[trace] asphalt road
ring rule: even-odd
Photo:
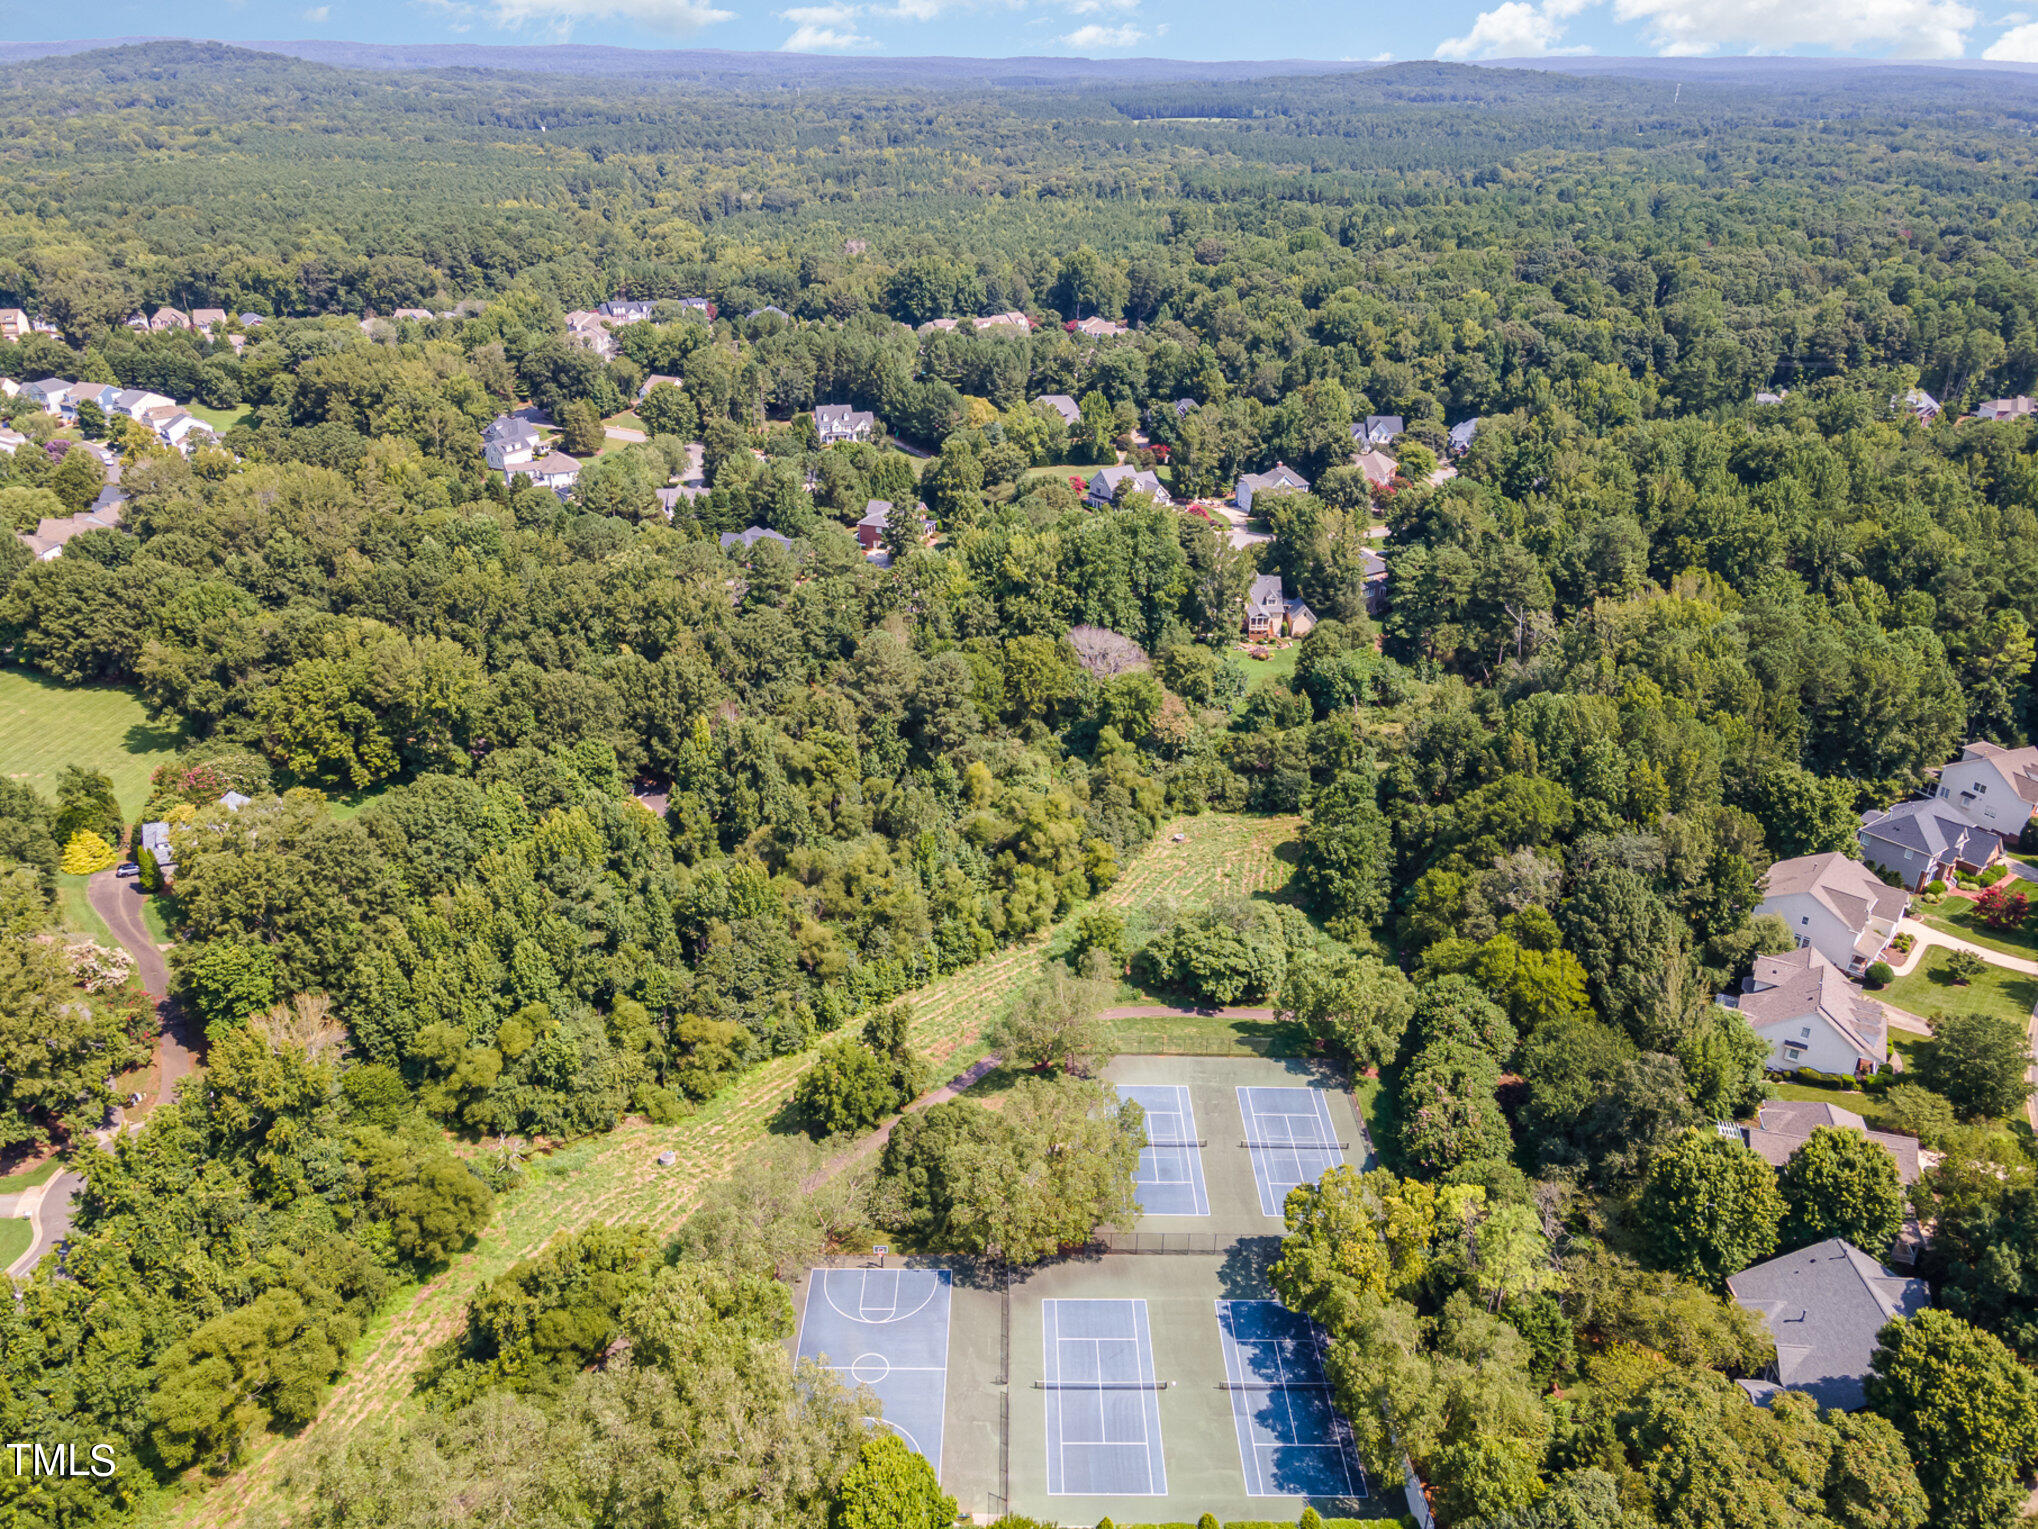
[[[202,1039],[192,1019],[168,1000],[168,972],[163,956],[148,933],[142,914],[145,895],[135,879],[121,879],[111,869],[94,875],[87,884],[88,901],[136,963],[137,973],[146,991],[155,999],[163,1027],[157,1050],[160,1083],[157,1102],[172,1099],[176,1082],[196,1070]]]

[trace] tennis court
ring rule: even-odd
[[[1219,1300],[1216,1305],[1241,1462],[1249,1496],[1366,1497],[1366,1480],[1347,1421],[1336,1408],[1323,1366],[1324,1338],[1316,1323],[1269,1300]]]
[[[1308,1087],[1238,1086],[1237,1093],[1262,1214],[1280,1218],[1287,1193],[1300,1184],[1314,1184],[1324,1172],[1343,1163],[1342,1151],[1323,1091]]]
[[[941,1472],[953,1276],[946,1268],[856,1269],[822,1268],[814,1270],[808,1287],[797,1353],[835,1369],[848,1383],[870,1387],[882,1405],[883,1421]]]
[[[1137,1102],[1144,1112],[1149,1145],[1143,1148],[1134,1182],[1135,1199],[1143,1215],[1209,1216],[1210,1206],[1203,1170],[1201,1148],[1189,1088],[1178,1084],[1118,1085],[1119,1097]]]
[[[1043,1302],[1043,1389],[1045,1394],[1047,1491],[1049,1495],[1165,1496],[1167,1491],[1160,1422],[1159,1394],[1145,1299],[1051,1299]]]

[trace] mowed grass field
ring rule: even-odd
[[[399,1292],[357,1345],[344,1376],[312,1425],[295,1438],[272,1439],[239,1473],[159,1503],[146,1522],[209,1529],[240,1524],[257,1501],[284,1490],[287,1477],[325,1443],[376,1421],[417,1408],[411,1385],[430,1348],[458,1331],[477,1287],[540,1250],[552,1237],[594,1224],[643,1223],[665,1238],[676,1231],[708,1185],[727,1175],[746,1150],[767,1135],[815,1051],[766,1062],[685,1122],[663,1127],[634,1122],[531,1163],[524,1185],[498,1203],[493,1222],[478,1244],[428,1284]],[[1221,891],[1280,892],[1288,883],[1299,818],[1211,814],[1169,823],[1103,899],[1126,912],[1162,895],[1201,900]],[[945,1081],[984,1055],[980,1035],[1021,983],[1038,970],[1055,937],[1053,932],[908,994],[914,1039]],[[674,1166],[661,1168],[655,1159],[667,1149],[678,1155]]]
[[[133,822],[146,800],[151,771],[173,756],[178,738],[174,732],[151,723],[140,700],[131,691],[109,686],[68,687],[28,669],[0,668],[0,774],[29,784],[46,798],[53,799],[58,772],[67,765],[93,766],[109,774],[124,816]]]

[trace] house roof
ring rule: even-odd
[[[545,456],[527,464],[519,464],[516,470],[533,477],[577,474],[582,464],[571,456],[555,450]]]
[[[1246,605],[1248,615],[1259,615],[1279,618],[1286,613],[1287,603],[1284,597],[1281,577],[1277,574],[1261,574],[1254,577],[1247,596]]]
[[[1377,437],[1383,434],[1389,440],[1405,431],[1405,422],[1403,416],[1391,416],[1369,415],[1365,421],[1366,433],[1370,436]]]
[[[869,411],[859,411],[846,404],[824,404],[815,406],[813,416],[817,425],[824,421],[854,426],[858,423],[871,423],[875,416]]]
[[[1249,490],[1252,496],[1265,491],[1292,489],[1307,492],[1310,487],[1309,481],[1283,463],[1277,462],[1274,468],[1264,473],[1243,475],[1238,482],[1238,490]]]
[[[1057,412],[1066,422],[1072,425],[1079,422],[1081,417],[1080,408],[1073,398],[1067,395],[1039,395],[1033,402],[1045,405]]]
[[[742,532],[723,532],[719,538],[721,547],[727,548],[734,544],[740,544],[747,549],[753,547],[759,540],[772,540],[790,549],[792,543],[789,537],[765,527],[753,525]]]
[[[1156,474],[1149,470],[1139,469],[1129,464],[1116,464],[1102,468],[1090,479],[1089,490],[1092,495],[1104,499],[1114,498],[1119,484],[1129,478],[1135,491],[1148,493],[1158,500],[1164,500],[1168,497]]]
[[[1892,920],[1900,917],[1909,899],[1902,889],[1888,887],[1861,864],[1838,852],[1781,860],[1772,864],[1763,882],[1765,899],[1802,894],[1810,895],[1859,936],[1871,914]]]
[[[1816,1014],[1828,1022],[1863,1056],[1880,1061],[1887,1058],[1887,1015],[1880,1003],[1861,994],[1813,946],[1805,945],[1783,955],[1756,957],[1753,973],[1735,1005],[1757,1032],[1774,1026],[1796,1023]]]
[[[1478,416],[1451,426],[1449,430],[1449,444],[1454,447],[1469,447],[1476,435],[1480,422]]]
[[[1921,1170],[1920,1145],[1914,1137],[1868,1129],[1862,1116],[1831,1103],[1784,1100],[1767,1102],[1758,1108],[1755,1124],[1740,1128],[1743,1141],[1773,1166],[1781,1168],[1817,1128],[1828,1127],[1859,1132],[1888,1151],[1895,1162],[1901,1184],[1915,1183]]]
[[[2038,806],[2038,745],[2009,749],[1984,741],[1968,743],[1963,751],[1962,759],[1981,758],[1990,761],[2025,802]]]
[[[1359,467],[1371,484],[1378,486],[1390,482],[1398,470],[1398,464],[1384,453],[1376,449],[1361,453],[1354,458],[1354,465]]]
[[[896,510],[891,501],[872,499],[867,502],[866,512],[857,525],[882,530],[889,526]],[[923,526],[931,524],[925,504],[917,502],[914,507]]]
[[[1726,1282],[1736,1303],[1764,1320],[1777,1346],[1777,1379],[1783,1386],[1808,1392],[1823,1406],[1855,1411],[1865,1402],[1865,1383],[1878,1334],[1891,1319],[1911,1317],[1931,1303],[1925,1281],[1899,1275],[1842,1239],[1829,1239],[1739,1272]]]
[[[1945,813],[1934,799],[1900,803],[1884,812],[1863,814],[1861,833],[1913,852],[1922,852],[1935,861],[1958,860],[1973,864],[1986,864],[2001,847],[1998,836]]]

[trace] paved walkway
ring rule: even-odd
[[[1993,965],[2025,975],[2038,976],[2038,961],[2012,956],[1934,929],[1920,921],[1907,917],[1899,921],[1897,932],[1914,935],[1913,947],[1900,964],[1895,964],[1893,968],[1898,976],[1909,974],[1922,959],[1925,947],[1931,945],[1974,953]]]
[[[648,440],[648,435],[643,431],[623,426],[609,425],[604,428],[605,438],[628,443],[642,443]]]

